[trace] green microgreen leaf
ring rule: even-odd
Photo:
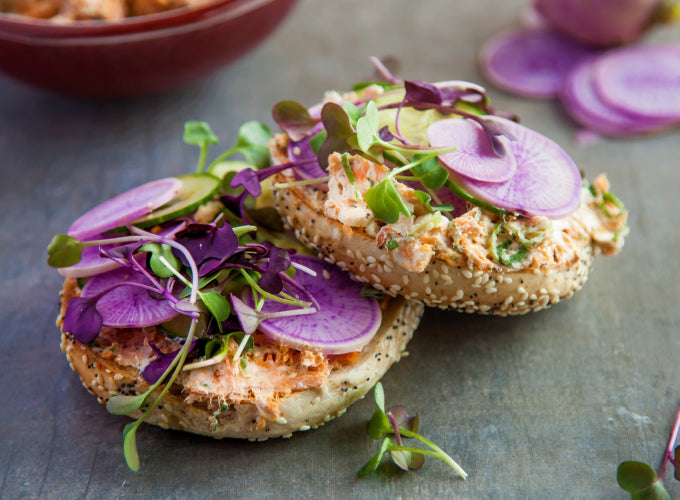
[[[156,276],[163,278],[168,278],[174,275],[172,271],[160,261],[160,257],[164,257],[175,269],[181,269],[182,267],[180,260],[176,258],[172,251],[172,247],[166,244],[148,243],[138,249],[143,252],[149,252],[151,255],[149,261],[149,265]]]
[[[377,218],[388,224],[398,222],[400,212],[409,218],[412,215],[411,210],[406,205],[396,189],[390,178],[388,178],[373,186],[366,191],[365,196],[365,200],[369,207]]]
[[[418,200],[430,211],[449,211],[454,210],[453,206],[449,204],[431,205],[432,198],[430,194],[419,190],[414,190],[414,193]]]
[[[207,122],[190,120],[184,123],[184,130],[183,139],[186,144],[195,145],[200,148],[200,154],[196,171],[198,173],[202,172],[204,167],[208,149],[210,145],[217,144],[219,141],[217,137],[213,132],[210,126]]]
[[[386,248],[389,250],[393,250],[399,247],[400,246],[398,241],[396,240],[389,240],[386,244]]]
[[[200,292],[199,297],[209,311],[215,318],[220,332],[222,332],[222,322],[226,321],[231,313],[231,309],[228,301],[224,296],[217,292]]]
[[[357,123],[361,117],[362,113],[360,109],[353,103],[348,101],[345,101],[342,106],[349,118],[351,124],[356,127]]]
[[[617,469],[617,482],[621,488],[630,493],[632,500],[669,500],[670,498],[661,481],[652,467],[645,463],[634,461],[621,462]]]
[[[139,470],[140,464],[136,443],[136,431],[141,421],[134,421],[136,422],[129,423],[124,427],[123,434],[123,451],[125,460],[128,466],[132,471],[136,472]]]
[[[324,129],[319,132],[312,137],[309,142],[311,148],[314,153],[318,155],[321,147],[327,136],[326,130]]]
[[[383,441],[379,452],[372,456],[369,460],[357,473],[358,477],[364,477],[373,472],[377,469],[384,455],[388,450],[392,443],[390,438],[385,438]]]
[[[512,212],[501,209],[481,200],[473,195],[463,188],[457,185],[449,179],[445,184],[448,189],[452,191],[455,195],[471,204],[481,208],[484,210],[496,215],[503,216],[503,217],[512,215]]]
[[[106,403],[106,408],[108,412],[114,415],[129,415],[141,409],[146,403],[146,401],[151,392],[149,391],[138,395],[117,395],[110,398]]]
[[[437,190],[443,187],[448,179],[449,175],[448,171],[440,165],[436,157],[432,157],[427,160],[413,167],[410,171],[417,181],[421,182],[427,189]],[[419,158],[418,155],[414,157],[414,161]]]
[[[425,455],[441,460],[451,467],[464,480],[468,475],[453,459],[434,443],[417,433],[418,423],[417,415],[413,419],[409,419],[405,408],[401,406],[393,407],[386,414],[385,409],[384,391],[382,385],[379,381],[375,386],[374,393],[377,408],[373,414],[367,426],[367,432],[372,439],[379,440],[384,437],[379,452],[370,459],[358,472],[359,477],[363,477],[376,470],[385,453],[389,451],[392,458],[399,467],[407,471],[419,469],[423,464]],[[402,437],[414,438],[429,448],[425,449],[413,447],[402,446]],[[394,435],[397,442],[393,441],[390,435]]]
[[[257,121],[250,121],[245,123],[240,127],[236,144],[234,147],[234,153],[241,153],[248,162],[260,169],[270,166],[270,156],[267,145],[272,136],[271,131],[267,125]]]
[[[78,263],[82,257],[82,252],[85,245],[78,240],[65,234],[57,234],[51,240],[47,248],[48,258],[47,262],[49,266],[57,268],[69,267]]]

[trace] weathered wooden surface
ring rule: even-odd
[[[322,429],[264,443],[217,441],[144,426],[137,437],[143,466],[137,475],[128,471],[123,460],[121,430],[127,419],[110,415],[84,391],[59,350],[55,320],[60,277],[45,265],[44,249],[53,234],[65,231],[77,215],[97,202],[145,181],[192,170],[197,151],[181,142],[183,121],[190,119],[208,120],[227,146],[244,120],[259,119],[270,123],[270,105],[287,97],[312,105],[326,88],[343,89],[370,73],[369,56],[396,56],[402,63],[402,76],[427,80],[466,79],[484,83],[475,63],[475,52],[486,38],[512,24],[523,2],[421,0],[327,1],[305,0],[272,39],[246,58],[205,82],[172,95],[126,101],[103,102],[54,96],[0,77],[0,259],[2,263],[0,359],[0,498],[197,498],[221,495],[231,498],[343,497],[354,498],[627,498],[615,483],[615,469],[621,460],[636,459],[659,465],[680,396],[680,311],[678,211],[680,132],[629,142],[606,141],[583,148],[574,144],[574,128],[553,103],[523,100],[489,89],[494,105],[521,115],[523,122],[559,142],[591,177],[604,170],[630,210],[631,235],[621,256],[598,259],[584,291],[551,310],[519,318],[489,318],[428,310],[407,357],[384,378],[387,400],[421,412],[421,431],[451,453],[471,475],[465,483],[455,478],[443,464],[429,460],[417,474],[403,474],[387,466],[368,479],[356,480],[355,472],[378,448],[362,430],[374,407],[369,398],[353,406],[345,416]],[[680,40],[677,28],[658,37]],[[667,485],[680,496],[668,473]]]

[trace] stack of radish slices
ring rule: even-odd
[[[519,95],[544,99],[560,98],[568,114],[583,127],[600,135],[614,137],[632,137],[663,131],[680,125],[680,45],[634,45],[608,50],[595,49],[545,28],[505,32],[486,43],[481,52],[481,66],[487,78],[499,88]]]

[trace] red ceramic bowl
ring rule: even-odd
[[[104,97],[133,96],[165,91],[189,84],[215,71],[249,51],[268,36],[287,15],[297,0],[221,0],[203,7],[184,9],[127,19],[119,22],[81,21],[63,25],[44,21],[20,19],[16,16],[0,15],[0,71],[25,82],[60,93]]]

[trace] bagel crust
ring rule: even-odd
[[[343,191],[342,169],[333,167],[340,161],[338,154],[329,157],[329,184],[292,185],[297,179],[289,169],[275,177],[275,205],[286,225],[294,231],[297,238],[324,258],[349,272],[356,280],[370,285],[392,296],[403,296],[438,308],[505,316],[541,310],[573,295],[586,282],[595,254],[616,254],[622,248],[627,231],[625,210],[614,214],[603,203],[603,193],[608,193],[609,186],[605,176],[600,176],[588,187],[584,186],[580,206],[572,215],[564,219],[551,221],[541,218],[550,228],[542,242],[529,250],[526,258],[511,265],[503,265],[491,256],[489,242],[495,227],[506,220],[469,204],[466,212],[450,220],[442,216],[433,217],[432,212],[407,218],[402,215],[396,224],[386,225],[376,219],[361,201],[350,208],[338,206],[337,193]],[[287,161],[287,136],[278,135],[270,146],[273,158],[281,164]],[[361,172],[370,172],[380,167],[362,158],[352,157],[353,165],[362,162]],[[528,227],[540,218],[516,218],[512,223],[519,227]],[[393,237],[399,238],[397,248],[388,249],[385,242]],[[395,183],[405,193],[408,188]],[[419,227],[428,227],[418,235]]]
[[[382,323],[374,338],[351,359],[327,359],[320,353],[302,353],[292,350],[294,355],[317,360],[318,364],[329,368],[321,382],[275,394],[269,398],[257,398],[252,393],[259,383],[266,386],[263,372],[253,372],[255,380],[249,379],[251,397],[222,392],[220,380],[199,384],[208,387],[199,392],[195,388],[197,378],[210,381],[218,372],[215,365],[181,373],[156,407],[150,413],[145,421],[163,428],[179,430],[219,438],[246,438],[250,440],[265,440],[271,437],[290,437],[293,432],[316,428],[344,413],[348,406],[365,395],[384,374],[390,366],[406,354],[406,346],[419,322],[424,309],[421,303],[400,298],[396,299],[388,298],[382,302]],[[112,396],[119,394],[135,395],[144,393],[150,386],[141,375],[141,368],[134,363],[120,362],[120,355],[112,356],[113,349],[101,348],[107,341],[98,339],[88,345],[77,342],[71,334],[62,331],[61,348],[86,389],[104,405]],[[149,336],[157,343],[171,343],[156,328],[144,330],[145,341],[134,348],[135,356],[143,358],[152,357],[148,345]],[[61,295],[61,313],[56,324],[61,328],[68,300],[80,293],[76,280],[68,277]],[[131,336],[139,331],[109,329],[99,335],[116,342],[114,347],[125,344]],[[149,397],[148,402],[153,401],[163,387],[162,385]],[[136,419],[142,415],[142,410],[129,415]]]

